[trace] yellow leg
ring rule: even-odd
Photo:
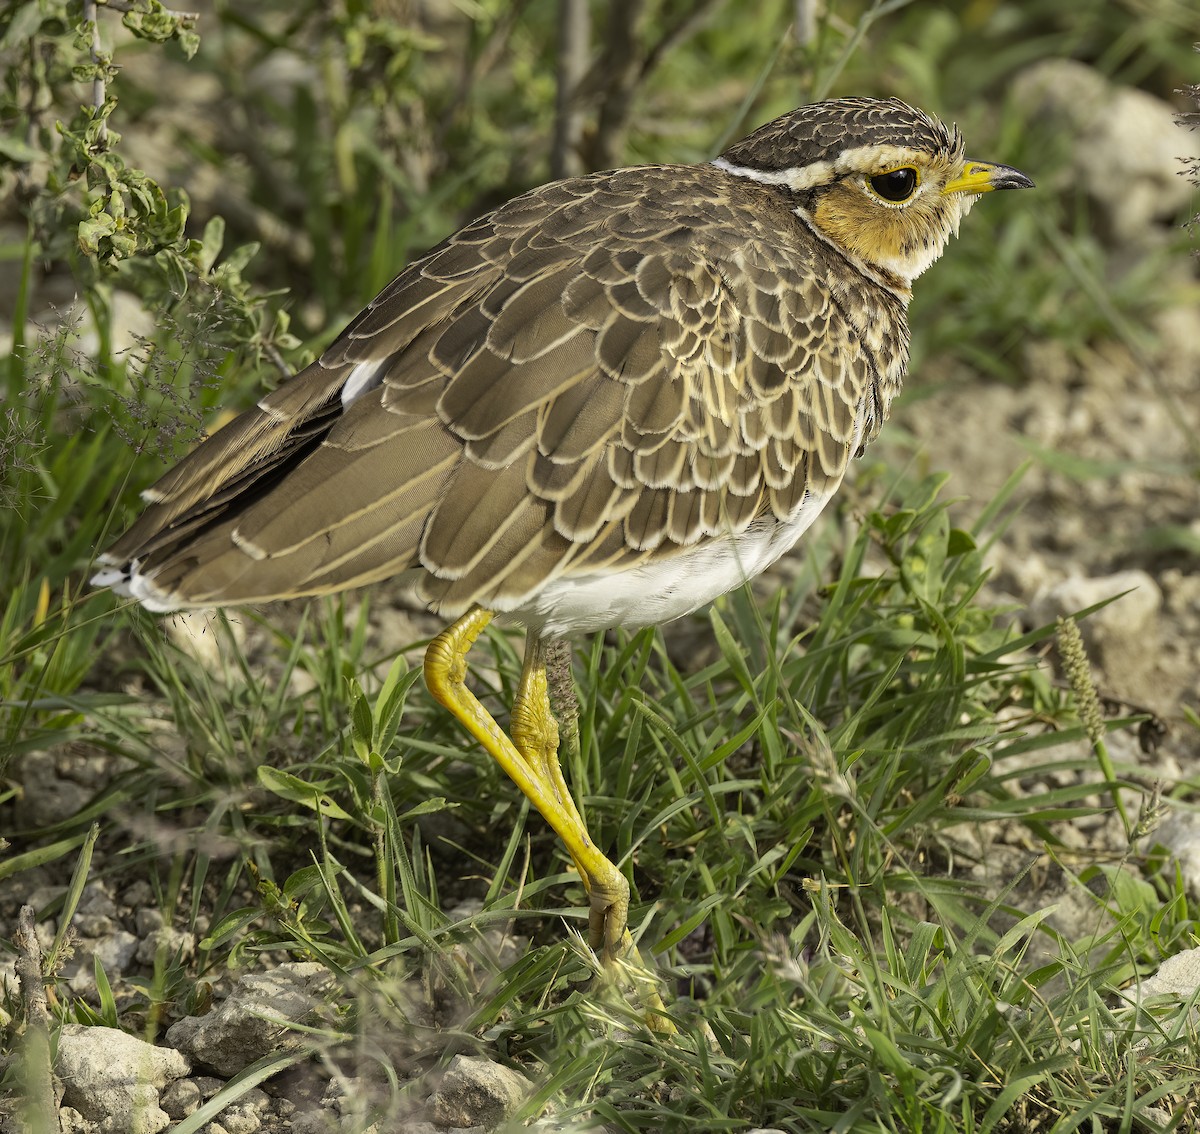
[[[511,740],[465,685],[467,652],[492,617],[491,612],[475,607],[431,641],[425,656],[424,671],[428,688],[502,767],[562,840],[571,855],[587,889],[590,903],[589,941],[607,964],[623,957],[633,948],[627,925],[630,887],[622,874],[593,844],[563,778],[557,756],[558,730],[549,706],[542,642],[531,633],[512,717]]]
[[[558,729],[549,702],[543,639],[529,632],[522,674],[512,710],[510,732],[513,743],[542,784],[548,787],[570,826],[571,838],[542,811],[570,851],[589,894],[589,943],[607,961],[623,956],[633,947],[627,928],[629,897],[629,883],[613,863],[597,851],[595,858],[582,859],[576,848],[581,843],[595,850],[562,774],[558,758]]]

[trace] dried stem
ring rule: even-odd
[[[643,0],[614,0],[609,9],[605,49],[592,69],[592,76],[603,76],[605,81],[592,147],[591,162],[593,168],[611,168],[618,162],[636,88],[643,74],[641,57],[636,32],[644,7]]]
[[[817,24],[817,7],[814,0],[794,0],[794,14],[793,25],[796,41],[802,47],[807,47],[816,38]]]
[[[279,373],[282,380],[286,381],[293,376],[294,371],[277,347],[272,343],[266,343],[263,349],[267,358]]]
[[[24,1056],[23,1065],[26,1091],[24,1129],[37,1134],[58,1130],[54,1097],[49,1030],[51,1021],[43,981],[42,953],[37,937],[33,907],[24,904],[20,909],[14,942],[18,951],[15,967],[25,1016]]]
[[[90,58],[96,69],[92,84],[92,105],[97,118],[102,114],[107,95],[106,88],[106,76],[108,62],[103,53],[99,26],[97,0],[83,0],[83,20],[91,28],[90,43]],[[106,122],[102,120],[97,137],[97,145],[100,150],[106,150],[108,135]]]
[[[637,32],[645,7],[644,0],[614,0],[609,9],[606,39],[603,52],[580,85],[582,89],[601,93],[595,136],[590,147],[589,157],[592,168],[611,168],[621,160],[625,134],[637,92],[658,67],[669,52],[698,31],[713,11],[724,0],[705,0],[685,6],[678,18],[648,48],[639,43]]]
[[[551,160],[552,177],[559,178],[578,175],[584,171],[580,148],[584,122],[579,89],[587,69],[591,29],[590,14],[587,0],[561,0],[559,9],[555,132]]]

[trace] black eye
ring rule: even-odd
[[[876,175],[869,179],[872,189],[883,199],[892,202],[900,202],[909,198],[914,191],[918,182],[917,171],[910,167],[905,167]]]

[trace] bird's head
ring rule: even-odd
[[[727,171],[785,192],[799,214],[840,249],[905,288],[937,259],[964,216],[983,193],[998,189],[1033,187],[1032,180],[1012,167],[967,158],[960,132],[897,99],[844,98],[810,104],[767,124],[724,152],[715,164]]]

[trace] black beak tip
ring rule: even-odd
[[[1013,167],[996,164],[991,181],[992,188],[997,190],[1008,189],[1022,189],[1035,188],[1035,183],[1030,177]]]

